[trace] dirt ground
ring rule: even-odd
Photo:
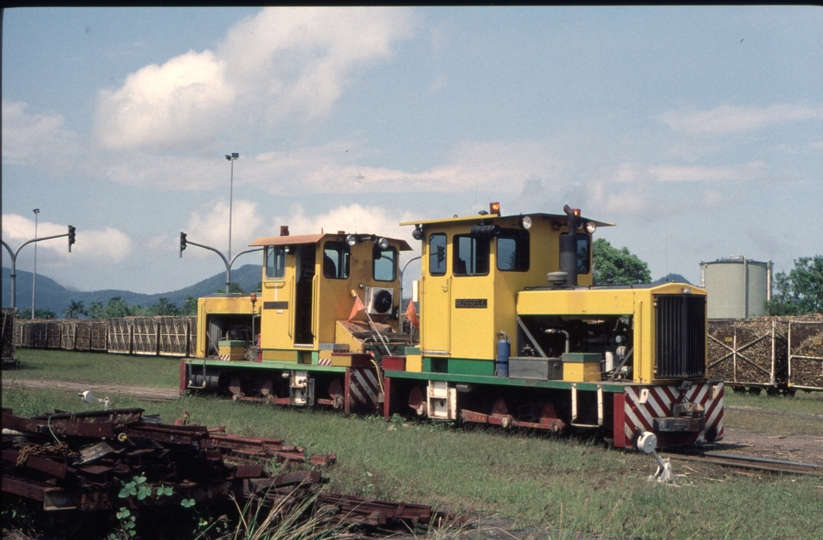
[[[16,379],[4,372],[2,383],[3,388],[13,387],[24,388],[65,390],[79,393],[87,390],[92,391],[95,396],[101,398],[108,397],[112,399],[119,395],[154,401],[169,401],[177,399],[180,395],[179,390],[175,388],[139,387],[137,386],[74,382],[55,380],[40,380]]]

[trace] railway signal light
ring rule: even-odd
[[[187,245],[187,235],[186,233],[181,231],[180,234],[180,243],[179,248],[180,258],[182,258],[182,252],[186,249]]]
[[[76,241],[76,229],[74,226],[68,225],[68,251],[71,252],[71,247]]]

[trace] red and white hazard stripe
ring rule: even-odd
[[[674,404],[681,402],[681,392],[678,386],[646,386],[640,387],[630,386],[625,389],[624,411],[625,419],[624,430],[626,441],[633,441],[644,431],[653,432],[653,422],[655,418],[671,417]],[[705,429],[698,435],[697,442],[707,441],[707,433],[714,433],[713,440],[720,440],[723,436],[723,396],[724,386],[722,382],[712,383],[695,384],[685,392],[685,401],[693,402],[703,406],[705,421]]]
[[[331,364],[331,359],[329,358],[320,358],[318,361],[318,365],[325,366],[330,366]]]
[[[371,411],[377,409],[378,405],[378,396],[380,391],[380,387],[376,373],[373,368],[347,368],[347,383],[349,402],[352,407],[361,408],[365,408]]]

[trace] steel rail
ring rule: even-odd
[[[823,476],[823,466],[812,464],[742,455],[711,453],[698,453],[682,452],[674,450],[663,450],[670,458],[685,461],[692,461],[734,467],[775,472]]]

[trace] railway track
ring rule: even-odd
[[[722,466],[789,474],[798,474],[823,476],[823,466],[798,462],[765,458],[754,456],[732,454],[696,452],[673,450],[664,450],[666,457],[682,461],[688,461],[713,464]]]

